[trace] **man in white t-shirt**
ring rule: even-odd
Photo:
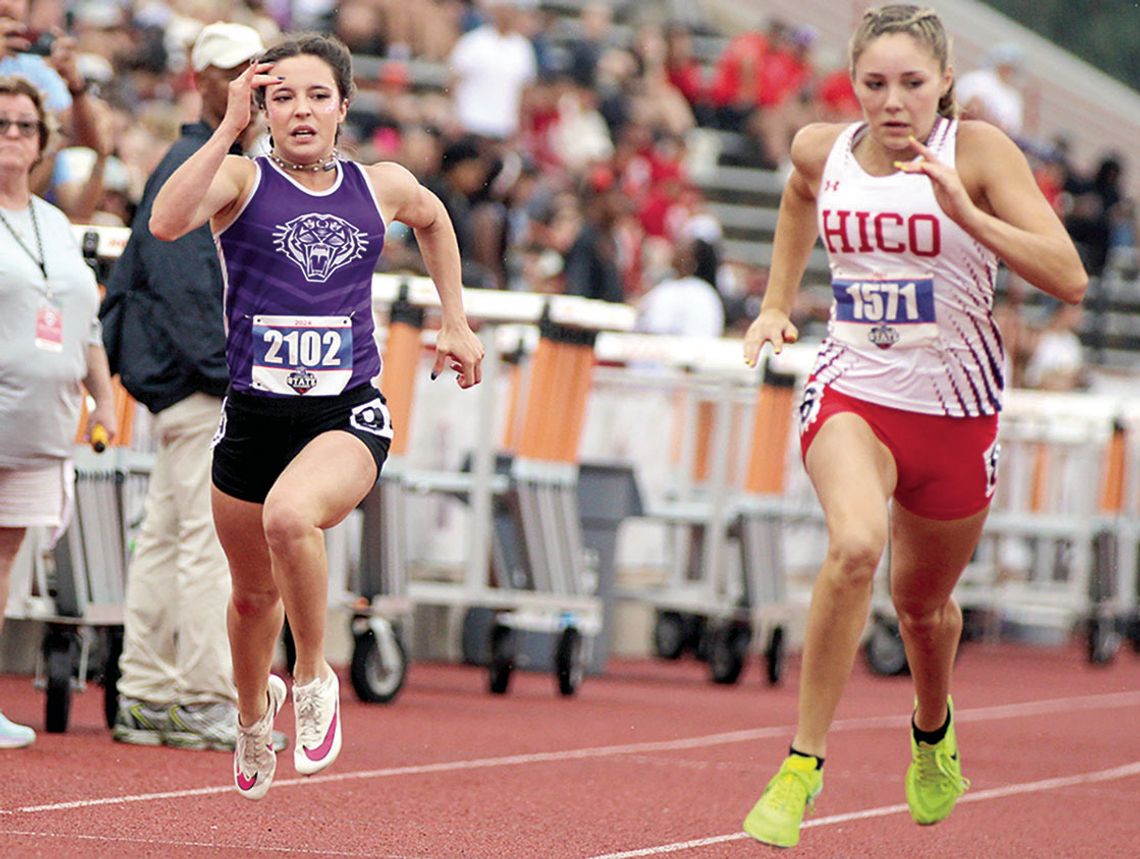
[[[532,43],[516,29],[519,8],[526,0],[486,0],[483,4],[489,19],[487,23],[464,35],[457,42],[448,61],[457,118],[466,132],[501,141],[508,140],[518,132],[523,95],[526,89],[537,78],[537,60]]]
[[[1023,124],[1024,106],[1018,80],[1022,68],[1023,56],[1021,49],[1012,44],[1005,43],[995,46],[986,56],[986,67],[964,74],[955,85],[956,95],[966,117],[988,121],[1005,131],[1009,136],[1016,138],[1020,135]]]
[[[715,287],[706,281],[695,276],[697,258],[693,239],[679,241],[674,253],[673,267],[677,277],[664,280],[646,293],[639,304],[637,330],[648,333],[702,337],[720,337],[724,332],[725,318],[723,302]]]
[[[1027,387],[1049,390],[1074,390],[1083,386],[1085,370],[1084,349],[1078,333],[1082,319],[1082,310],[1080,305],[1057,304],[1045,328],[1039,333],[1036,345],[1025,369],[1025,382]]]

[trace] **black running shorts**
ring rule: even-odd
[[[332,397],[267,397],[231,391],[226,396],[218,429],[213,439],[212,482],[219,490],[235,498],[259,504],[263,502],[278,477],[307,444],[319,435],[328,431],[343,430],[361,440],[368,448],[376,463],[378,476],[387,456],[392,437],[391,421],[384,396],[372,385],[363,385]]]

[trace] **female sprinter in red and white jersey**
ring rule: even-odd
[[[834,295],[830,325],[800,406],[803,461],[825,512],[828,551],[813,590],[803,655],[797,731],[784,763],[744,822],[745,832],[765,843],[788,847],[798,843],[803,813],[821,789],[828,732],[867,621],[874,574],[890,537],[891,593],[917,694],[905,791],[912,816],[921,825],[943,820],[968,785],[962,771],[948,693],[963,616],[950,594],[979,540],[996,479],[998,414],[1004,385],[1001,338],[991,312],[997,262],[1064,303],[1080,302],[1088,281],[1075,247],[1035,183],[1026,160],[1010,138],[991,124],[956,119],[948,37],[936,13],[916,6],[892,5],[866,11],[850,43],[850,69],[865,120],[851,125],[817,124],[802,128],[793,142],[793,169],[782,196],[769,283],[760,311],[744,339],[745,360],[754,366],[765,343],[778,352],[799,335],[788,315],[814,243],[820,237],[828,250]]]

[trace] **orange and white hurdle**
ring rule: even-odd
[[[385,392],[400,443],[393,446],[380,491],[380,530],[366,541],[379,540],[386,563],[392,568],[407,566],[400,549],[407,526],[404,510],[407,492],[447,492],[465,497],[469,514],[462,580],[455,582],[425,581],[401,575],[388,581],[414,604],[491,608],[499,614],[492,633],[491,690],[504,692],[515,664],[514,629],[558,633],[559,691],[569,695],[576,689],[589,641],[601,629],[601,607],[587,580],[577,504],[578,448],[592,383],[594,337],[599,330],[630,328],[634,317],[633,308],[573,297],[465,289],[465,311],[486,345],[482,384],[463,394],[473,416],[470,467],[464,472],[415,470],[407,464],[417,377],[423,369],[423,318],[411,312],[417,308],[431,316],[439,300],[426,278],[374,277],[374,302],[379,315],[388,317],[385,351]],[[537,342],[528,360],[516,345],[501,442],[495,433],[502,409],[500,383],[503,363],[499,347],[500,332],[519,325],[538,327]],[[496,539],[496,509],[505,507],[515,515],[513,534],[519,539]],[[497,461],[503,452],[510,456],[509,474],[500,473]]]
[[[664,497],[651,499],[644,517],[665,526],[670,550],[663,583],[621,589],[623,599],[650,604],[656,609],[654,643],[660,656],[679,656],[693,617],[701,620],[702,636],[708,636],[711,679],[730,684],[738,679],[752,641],[764,638],[759,632],[780,617],[785,593],[781,525],[786,514],[785,483],[796,384],[806,360],[804,350],[790,349],[777,361],[769,359],[764,372],[744,366],[741,342],[732,339],[608,334],[598,336],[599,358],[627,366],[608,373],[606,383],[620,389],[655,389],[673,402],[670,451],[673,479]],[[768,633],[769,678],[778,679],[784,631],[776,624]]]

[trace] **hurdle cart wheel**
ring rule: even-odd
[[[405,681],[407,668],[407,654],[398,632],[386,618],[359,616],[353,619],[352,628],[354,647],[350,671],[352,685],[359,699],[371,703],[389,703],[398,695]]]
[[[871,633],[865,644],[864,653],[868,665],[874,673],[884,676],[900,676],[909,672],[909,666],[897,622],[877,614],[873,619]]]
[[[49,629],[43,643],[43,653],[46,681],[45,725],[47,733],[62,733],[66,731],[69,719],[75,667],[75,635],[69,631],[60,629]]]
[[[771,631],[767,647],[764,654],[764,660],[768,685],[775,686],[779,684],[782,678],[786,653],[785,632],[782,626],[777,625]]]
[[[104,642],[105,650],[101,681],[104,691],[104,713],[105,723],[108,728],[113,728],[118,710],[118,696],[117,685],[121,675],[119,667],[119,661],[123,650],[124,628],[118,625],[107,626],[104,632]]]
[[[1090,664],[1097,665],[1106,665],[1112,662],[1122,643],[1122,638],[1116,627],[1116,620],[1111,617],[1103,617],[1094,615],[1088,619],[1087,642],[1087,657]]]
[[[728,685],[735,684],[741,675],[752,636],[751,626],[747,622],[732,621],[722,624],[714,631],[711,641],[711,651],[709,655],[709,665],[711,678],[716,684]]]
[[[660,658],[668,660],[677,660],[682,656],[689,638],[689,630],[684,618],[678,611],[658,611],[656,615],[653,638],[654,650]]]
[[[562,696],[573,696],[581,684],[584,675],[583,640],[580,631],[575,627],[569,626],[562,631],[559,637],[555,654],[555,674],[559,691]]]
[[[489,691],[494,694],[505,694],[508,689],[512,672],[515,666],[515,647],[514,636],[512,628],[500,623],[495,623],[492,628],[490,646],[489,679]]]

